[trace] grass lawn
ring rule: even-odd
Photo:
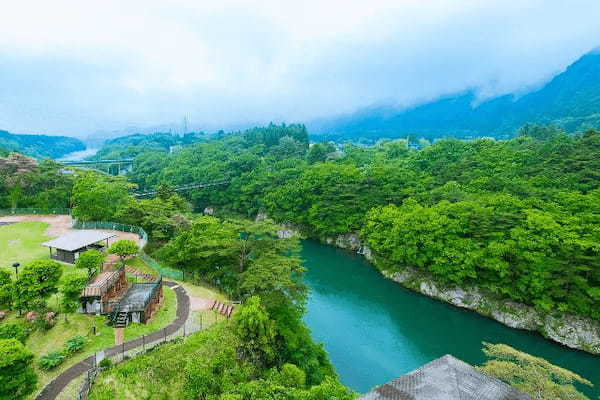
[[[148,266],[142,259],[138,257],[134,257],[125,261],[126,265],[130,266],[140,272],[148,274],[157,277],[158,275],[157,271]]]
[[[40,222],[22,222],[15,224],[0,226],[0,268],[7,270],[14,274],[14,269],[10,266],[15,262],[19,262],[22,266],[36,259],[49,259],[49,250],[40,244],[52,239],[44,234],[49,225],[48,223]]]
[[[205,298],[209,298],[216,299],[220,301],[227,301],[228,299],[226,296],[219,292],[215,289],[208,286],[201,286],[193,284],[186,282],[174,281],[185,289],[189,296]]]

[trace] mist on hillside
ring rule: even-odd
[[[0,29],[0,129],[21,133],[107,137],[139,131],[227,130],[270,122],[309,122],[315,119],[350,113],[367,106],[386,104],[402,108],[466,90],[474,90],[479,100],[507,93],[522,93],[541,86],[584,54],[600,45],[600,3],[595,1],[547,2],[532,0],[517,2],[490,1],[480,4],[465,0],[401,1],[349,2],[345,1],[261,2],[234,0],[207,4],[183,0],[168,8],[159,1],[127,2],[110,1],[94,6],[64,1],[42,4],[25,1],[2,5],[3,24]]]

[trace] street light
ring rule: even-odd
[[[15,268],[16,279],[18,279],[18,267],[21,265],[17,262],[16,262],[12,264],[12,267]]]
[[[16,262],[12,264],[12,267],[15,268],[16,280],[18,279],[18,267],[21,265],[17,262]],[[19,308],[19,316],[21,316],[22,311],[20,307]],[[15,290],[17,289],[17,285],[15,285]]]

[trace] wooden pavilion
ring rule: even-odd
[[[57,261],[70,264],[74,264],[78,258],[80,253],[93,249],[104,251],[109,245],[109,239],[117,236],[114,234],[93,230],[79,230],[72,233],[41,244],[49,249],[51,258]],[[105,243],[100,243],[105,241]]]

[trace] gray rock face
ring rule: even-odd
[[[357,251],[361,246],[362,242],[358,235],[354,233],[348,233],[350,234],[341,235],[334,238],[326,238],[325,242],[330,245],[333,245],[339,248]]]
[[[280,225],[280,229],[277,232],[277,234],[278,238],[285,239],[290,238],[294,236],[299,235],[299,231],[293,226],[284,224]]]
[[[431,279],[422,278],[416,269],[406,268],[402,271],[395,273],[384,273],[385,276],[407,287],[433,298],[464,308],[472,310],[496,320],[510,327],[514,328],[540,332],[546,337],[569,347],[587,351],[594,354],[600,354],[600,324],[593,320],[566,314],[558,313],[552,315],[540,312],[531,306],[507,300],[493,299],[478,287],[460,288],[456,287],[448,288],[443,288]]]

